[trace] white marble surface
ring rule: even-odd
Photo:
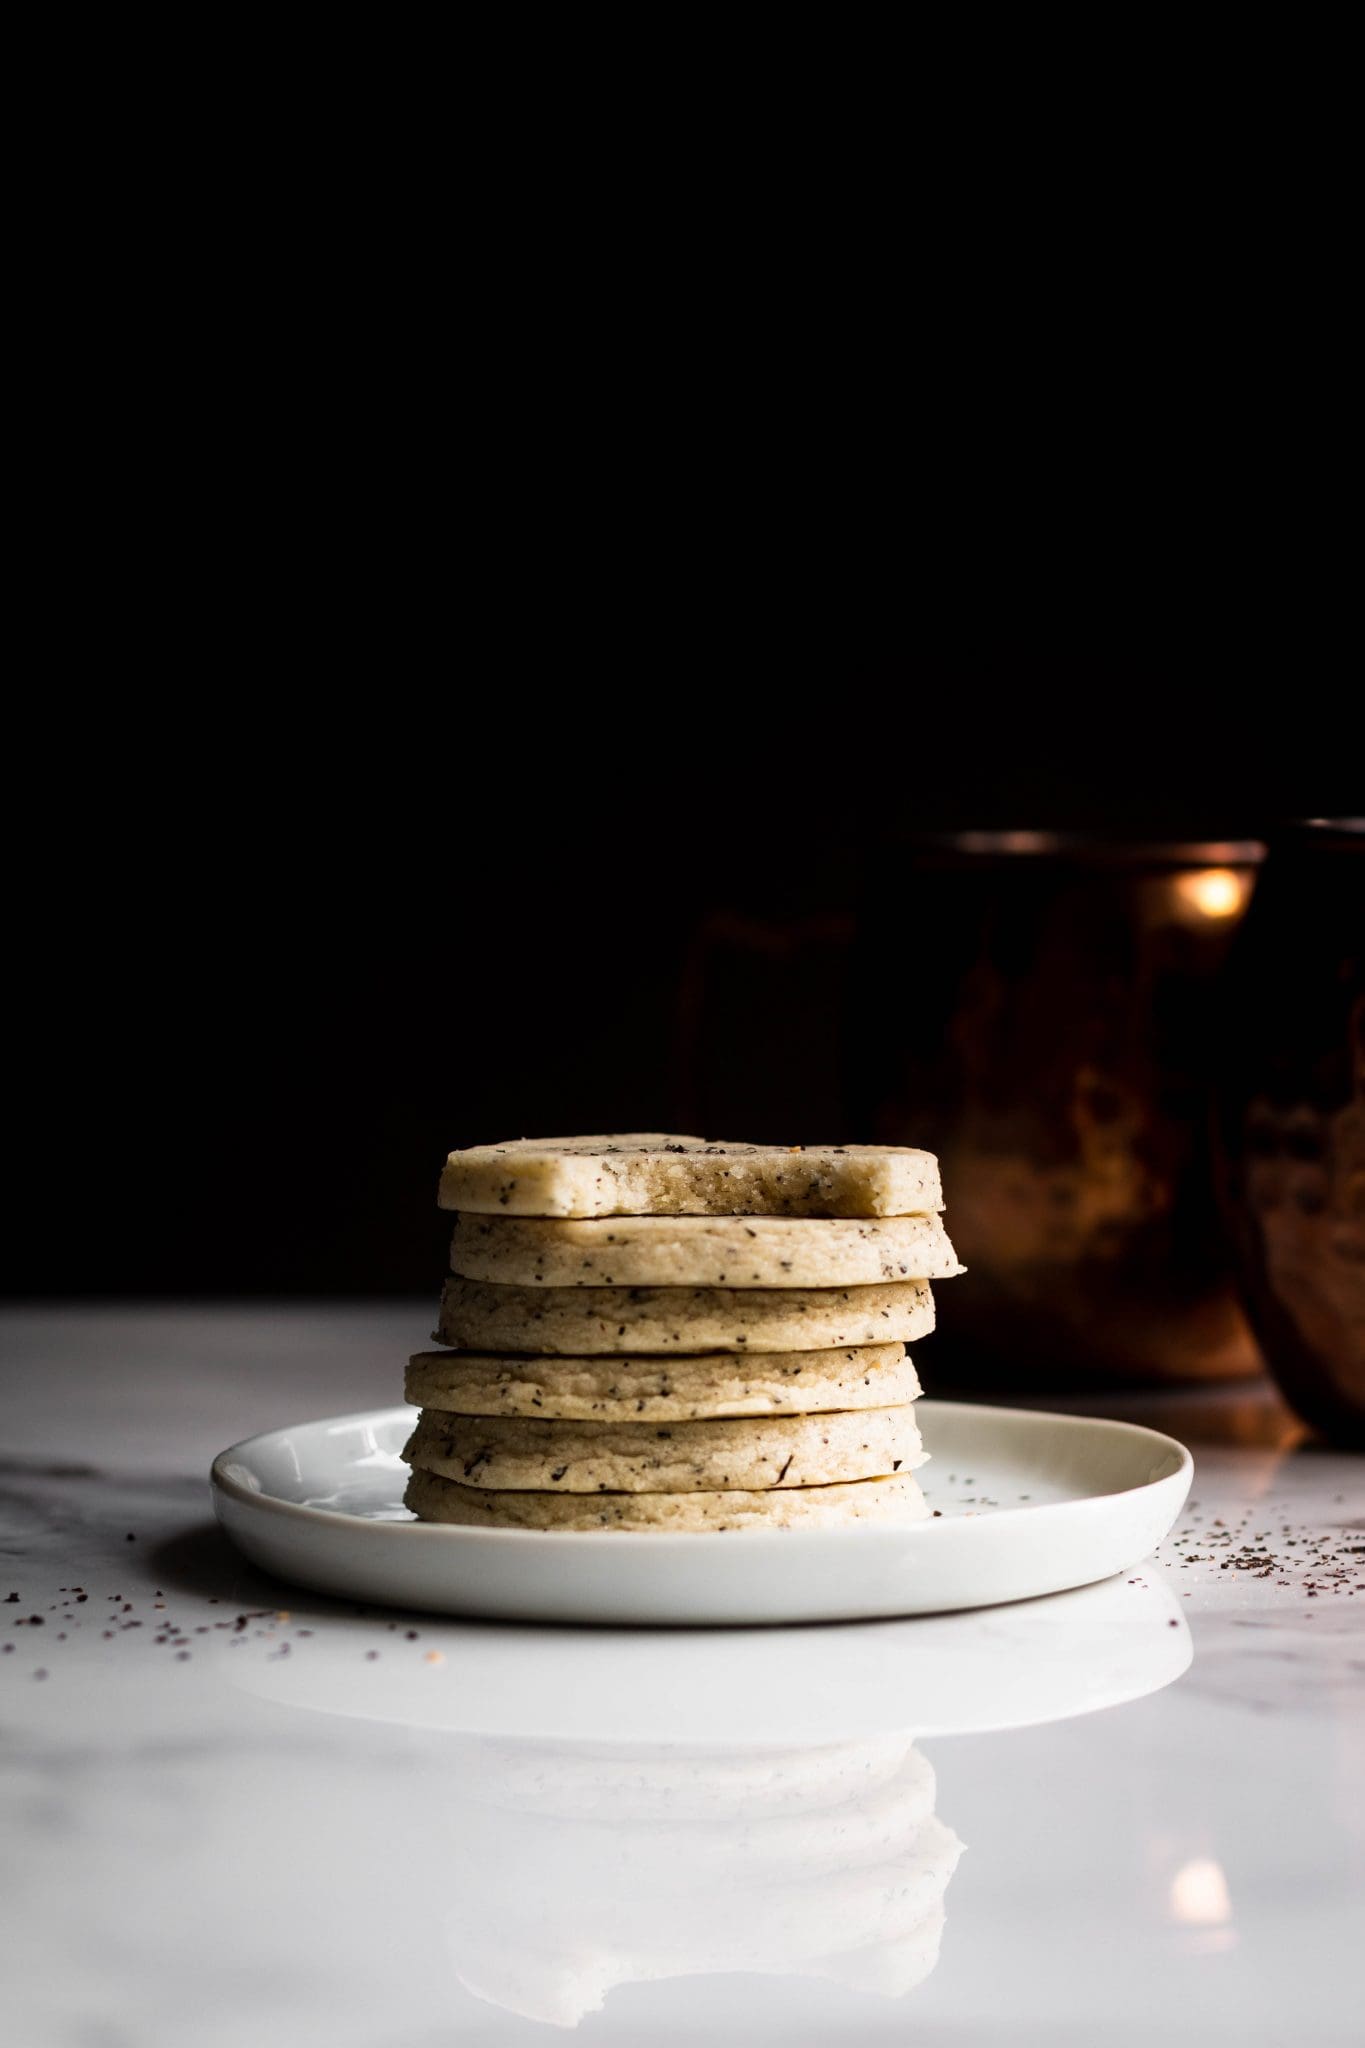
[[[1360,1461],[1307,1446],[1271,1400],[1251,1393],[1108,1404],[1189,1440],[1198,1464],[1191,1503],[1168,1545],[1128,1580],[1011,1609],[918,1621],[729,1633],[538,1630],[362,1613],[264,1581],[229,1553],[209,1520],[207,1462],[229,1440],[289,1421],[389,1402],[425,1311],[329,1304],[285,1309],[9,1312],[0,1322],[5,1425],[0,1470],[0,2035],[20,2048],[409,2048],[547,2040],[575,2024],[584,2042],[826,2044],[916,2038],[943,2043],[1342,2043],[1359,2038],[1365,1833],[1365,1474]]]

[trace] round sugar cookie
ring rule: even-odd
[[[836,1218],[649,1216],[567,1220],[464,1214],[456,1219],[450,1258],[451,1271],[465,1278],[534,1287],[648,1286],[819,1288],[950,1277],[962,1271],[940,1218],[931,1214],[860,1220]]]
[[[936,1158],[919,1149],[889,1146],[765,1146],[650,1133],[510,1141],[450,1153],[441,1178],[438,1202],[446,1210],[547,1217],[671,1214],[857,1217],[920,1214],[944,1206]]]
[[[910,1471],[926,1459],[911,1406],[798,1417],[715,1419],[662,1424],[472,1417],[424,1409],[401,1455],[408,1464],[487,1490],[672,1493],[822,1486]]]
[[[491,1528],[590,1532],[603,1530],[692,1532],[771,1528],[837,1526],[863,1520],[903,1523],[924,1520],[929,1512],[915,1478],[905,1475],[815,1488],[666,1494],[580,1494],[533,1492],[498,1492],[464,1484],[424,1470],[414,1470],[405,1490],[405,1504],[422,1520]]]
[[[933,1329],[934,1311],[930,1286],[923,1280],[829,1289],[645,1288],[531,1288],[453,1278],[445,1282],[436,1342],[467,1350],[564,1354],[759,1352],[859,1346],[893,1341],[912,1342]]]
[[[482,1416],[506,1415],[604,1421],[673,1421],[727,1416],[799,1414],[896,1405],[915,1400],[921,1390],[915,1367],[900,1343],[800,1352],[654,1356],[563,1357],[439,1351],[416,1354],[408,1364],[404,1396],[414,1406]]]

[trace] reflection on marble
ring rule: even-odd
[[[463,1744],[452,1773],[466,1803],[451,1840],[450,1948],[461,1981],[478,1996],[528,2017],[570,2028],[601,2007],[609,1990],[627,1981],[738,1971],[815,1977],[897,1998],[924,1981],[936,1964],[944,1922],[944,1895],[963,1846],[934,1814],[935,1774],[906,1735],[811,1749],[741,1752],[477,1742]]]
[[[288,1632],[260,1623],[259,1641],[276,1643],[273,1655],[241,1657],[239,1639],[214,1633],[204,1647],[227,1682],[258,1697],[332,1716],[552,1742],[672,1743],[713,1753],[738,1748],[810,1747],[912,1729],[917,1739],[1046,1724],[1144,1697],[1177,1679],[1189,1665],[1193,1646],[1182,1608],[1166,1589],[1134,1576],[1042,1599],[959,1614],[802,1628],[674,1631],[445,1624],[456,1641],[478,1646],[434,1685],[389,1655],[358,1659],[353,1635],[328,1629],[310,1636],[305,1655],[294,1655]],[[428,1641],[443,1624],[419,1616],[412,1640]]]
[[[216,1669],[234,1687],[314,1716],[370,1719],[424,1731],[440,1782],[426,1828],[439,1847],[439,1906],[458,1980],[479,1998],[531,2020],[573,2028],[624,1984],[740,1972],[821,1981],[894,1999],[925,1983],[938,1960],[948,1886],[963,1845],[935,1812],[935,1775],[917,1737],[1046,1723],[1152,1693],[1176,1679],[1190,1662],[1190,1635],[1171,1595],[1133,1580],[968,1615],[800,1630],[653,1632],[496,1628],[478,1634],[479,1656],[445,1682],[381,1656],[359,1669],[347,1638],[309,1642],[307,1657],[282,1653],[290,1632],[260,1616],[267,1657],[243,1656],[235,1630],[211,1648]]]

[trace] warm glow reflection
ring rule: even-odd
[[[1243,909],[1249,893],[1249,879],[1228,868],[1211,868],[1180,875],[1176,882],[1177,892],[1187,905],[1207,918],[1224,919],[1235,915]]]
[[[1186,1863],[1175,1873],[1170,1890],[1170,1907],[1173,1918],[1185,1925],[1195,1927],[1223,1926],[1231,1921],[1232,1911],[1226,1879],[1221,1865],[1212,1859],[1200,1858]]]

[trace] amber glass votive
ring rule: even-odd
[[[1287,1398],[1305,1419],[1335,1437],[1365,1443],[1365,821],[1317,821],[1285,830],[1273,839],[1257,898],[1229,962],[1223,1020],[1218,1126],[1225,1193],[1246,1307],[1271,1369]]]
[[[1235,1291],[1211,1164],[1211,1096],[1222,1058],[1216,983],[1253,892],[1264,849],[1258,842],[1152,843],[1025,832],[966,833],[917,845],[882,865],[860,923],[847,1026],[852,1126],[880,1140],[925,1145],[940,1154],[951,1233],[968,1274],[939,1291],[934,1382],[1020,1389],[1232,1378],[1257,1372],[1261,1361]]]

